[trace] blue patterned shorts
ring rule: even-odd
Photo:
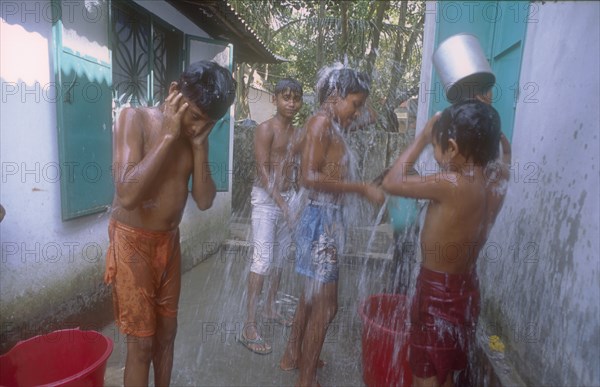
[[[312,201],[303,210],[297,230],[297,239],[296,272],[320,282],[325,283],[337,281],[339,276],[338,253],[344,232],[341,220],[341,212],[338,205],[316,204]]]

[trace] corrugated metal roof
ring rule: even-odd
[[[234,44],[234,59],[237,62],[262,63],[275,63],[285,61],[285,59],[278,56],[271,51],[251,28],[233,8],[226,0],[169,0],[167,1],[184,14],[213,38],[226,41],[230,43]]]

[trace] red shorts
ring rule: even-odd
[[[149,231],[132,227],[111,219],[109,226],[110,243],[107,254],[105,280],[113,285],[113,304],[116,323],[122,332],[126,334],[141,337],[153,336],[156,331],[157,315],[175,318],[177,317],[181,283],[181,254],[178,229],[164,232]]]
[[[461,370],[467,368],[467,356],[470,343],[473,339],[478,316],[480,299],[478,282],[475,270],[470,274],[451,274],[438,272],[421,267],[416,286],[416,291],[411,308],[411,321],[409,362],[414,376],[421,378],[437,377],[439,383],[443,384],[450,371]]]

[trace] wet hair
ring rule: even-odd
[[[488,92],[493,91],[493,85],[485,84],[487,85],[477,85],[471,88],[466,88],[460,89],[458,93],[460,98],[454,101],[455,103],[463,101],[462,102],[475,99],[478,96],[485,96]]]
[[[236,81],[233,79],[230,71],[214,62],[205,60],[193,63],[181,74],[178,86],[182,94],[212,119],[216,120],[222,117],[227,111],[235,99]]]
[[[321,105],[331,96],[338,96],[345,99],[348,94],[358,93],[362,93],[368,96],[370,92],[370,77],[364,73],[356,71],[352,69],[344,68],[340,69],[326,70],[321,70],[318,83],[317,81],[317,91],[319,99],[319,105]]]
[[[303,94],[303,89],[301,84],[297,80],[290,78],[283,78],[275,85],[274,93],[276,96],[280,94],[284,93],[289,90],[292,93],[296,95],[301,97]]]
[[[471,160],[475,165],[484,166],[498,157],[501,131],[500,117],[497,111],[490,105],[473,99],[458,102],[445,109],[433,128],[432,135],[434,139],[444,152],[448,149],[448,142],[452,139],[456,141],[460,152],[467,160]]]

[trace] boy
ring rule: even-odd
[[[467,355],[479,312],[479,292],[476,271],[476,259],[488,236],[504,200],[509,175],[510,145],[500,130],[500,117],[493,107],[479,100],[466,100],[453,105],[432,117],[410,147],[400,156],[384,179],[381,187],[390,194],[430,200],[421,234],[422,263],[416,286],[416,291],[411,307],[410,362],[416,386],[454,386],[452,372],[467,368]],[[434,156],[440,167],[440,173],[427,176],[411,176],[409,172],[420,153],[431,142],[434,148]],[[504,164],[497,162],[500,141],[502,145]]]
[[[217,120],[225,114],[234,100],[236,84],[228,70],[212,62],[203,61],[192,64],[181,76],[179,82],[172,82],[165,102],[158,107],[125,108],[120,114],[115,128],[113,170],[115,181],[115,194],[109,229],[110,243],[106,260],[105,282],[113,285],[113,299],[116,324],[127,337],[127,355],[124,376],[124,386],[148,385],[150,362],[154,367],[155,386],[169,385],[173,361],[174,342],[177,326],[177,315],[180,290],[180,251],[178,226],[181,220],[188,195],[188,182],[192,175],[192,196],[200,210],[205,210],[211,207],[216,191],[208,166],[208,136]]]
[[[323,76],[317,87],[321,107],[307,122],[301,157],[300,182],[308,192],[308,205],[303,209],[297,229],[296,271],[304,278],[304,289],[295,313],[292,329],[280,366],[283,370],[300,369],[297,386],[318,386],[316,378],[317,367],[323,365],[319,358],[329,323],[333,320],[337,311],[338,253],[344,230],[341,217],[341,208],[345,194],[354,193],[361,195],[375,203],[382,204],[384,200],[383,192],[373,185],[349,181],[348,151],[342,131],[347,129],[360,112],[369,94],[369,86],[365,75],[350,69],[336,69]]]
[[[292,323],[275,310],[275,301],[281,276],[284,256],[291,244],[289,210],[288,204],[294,192],[287,171],[289,149],[295,129],[291,122],[302,106],[303,89],[299,82],[288,77],[278,82],[275,88],[274,102],[276,106],[275,116],[256,127],[254,143],[257,172],[257,179],[251,193],[252,215],[253,249],[252,263],[248,277],[247,306],[247,316],[244,328],[239,337],[239,342],[251,351],[258,354],[270,354],[273,348],[267,344],[258,332],[256,317],[257,301],[262,290],[265,278],[270,275],[270,285],[263,313],[265,320],[287,326]]]

